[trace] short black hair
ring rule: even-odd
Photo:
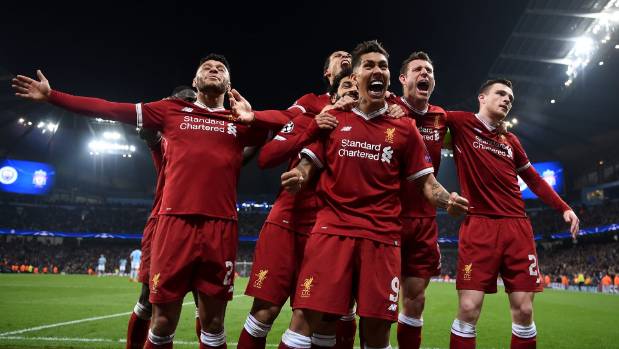
[[[229,73],[230,73],[230,65],[225,56],[219,54],[213,53],[211,53],[205,56],[206,57],[201,58],[198,68],[205,62],[211,60],[217,61],[222,63],[225,66]]]
[[[365,41],[359,44],[355,48],[352,53],[352,64],[353,70],[360,64],[361,60],[361,56],[368,53],[376,52],[384,55],[388,60],[389,55],[380,43],[376,40],[372,40],[368,41]]]
[[[414,60],[422,60],[426,61],[432,65],[433,65],[433,63],[428,54],[422,51],[418,51],[411,53],[408,58],[403,61],[400,71],[400,74],[404,75],[406,72],[409,63]]]
[[[339,88],[340,83],[342,79],[351,75],[352,75],[352,68],[350,67],[346,67],[337,75],[336,76],[333,81],[333,84],[330,86],[328,91],[331,96],[335,96],[336,95]]]
[[[492,79],[488,80],[481,85],[479,89],[478,94],[485,94],[491,86],[498,83],[506,86],[510,88],[512,88],[512,83],[510,80],[501,78],[496,78],[498,79]]]

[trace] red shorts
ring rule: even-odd
[[[438,227],[435,217],[425,217],[421,218],[402,218],[403,225],[401,251],[402,257],[402,277],[415,277],[428,279],[434,276],[440,275],[441,263],[440,249],[438,243]]]
[[[237,222],[233,221],[200,216],[182,216],[160,215],[152,242],[150,273],[150,295],[149,299],[151,303],[165,303],[183,299],[187,292],[196,289],[204,294],[226,300],[231,300],[233,292],[234,266],[236,258],[238,239]]]
[[[266,222],[262,229],[255,249],[252,270],[245,294],[278,305],[283,305],[288,297],[293,298],[299,269],[302,262],[308,235],[296,233],[280,226]]]
[[[518,291],[531,292],[540,292],[544,289],[541,281],[533,233],[528,218],[493,218],[478,216],[468,216],[462,224],[459,232],[458,263],[456,288],[460,290],[478,290],[487,293],[497,293],[497,278],[500,273],[507,293]]]
[[[143,232],[143,236],[141,242],[141,249],[142,255],[141,255],[139,272],[138,277],[138,281],[147,285],[149,281],[149,275],[151,255],[151,245],[153,236],[156,228],[158,217],[150,217],[147,221]]]
[[[330,314],[347,315],[353,298],[357,303],[357,314],[362,317],[377,318],[395,322],[398,316],[398,300],[400,284],[400,247],[367,239],[317,233],[312,233],[308,240],[296,288],[293,308],[308,309]]]

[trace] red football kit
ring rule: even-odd
[[[165,179],[156,231],[152,243],[150,273],[150,303],[163,303],[182,299],[189,290],[196,289],[208,295],[228,299],[232,296],[232,277],[236,256],[238,233],[236,227],[236,189],[242,161],[242,151],[244,147],[264,143],[268,131],[231,122],[230,113],[223,108],[210,108],[199,102],[191,103],[177,99],[170,99],[144,104],[116,103],[94,98],[72,96],[53,90],[49,102],[75,112],[114,120],[161,131],[166,140],[164,175]]]
[[[400,233],[402,227],[399,218],[401,208],[399,196],[401,181],[411,181],[433,172],[431,161],[414,121],[409,118],[394,119],[386,115],[388,107],[386,103],[384,107],[368,115],[355,108],[352,112],[338,111],[331,112],[338,120],[338,126],[323,139],[303,149],[302,155],[309,158],[318,168],[322,168],[317,190],[323,206],[317,213],[316,223],[308,240],[298,282],[293,308],[305,308],[333,314],[348,314],[351,298],[355,299],[358,305],[357,312],[360,316],[381,318],[396,322],[398,301],[400,266]]]
[[[281,305],[290,297],[292,302],[300,265],[303,258],[307,236],[314,224],[317,210],[319,205],[315,190],[317,180],[313,180],[300,192],[295,195],[284,190],[280,191],[260,233],[255,249],[252,270],[246,291],[247,295]],[[286,161],[289,163],[288,169],[295,167],[299,161],[298,153],[303,147],[316,140],[319,134],[319,129],[313,117],[331,103],[328,94],[318,95],[310,93],[300,97],[287,111],[259,111],[255,112],[257,122],[269,127],[280,126],[282,128],[275,138],[263,147],[258,158],[258,163],[261,168],[274,167]]]
[[[294,295],[299,268],[304,255],[304,250],[308,235],[315,222],[315,218],[319,203],[315,191],[317,179],[313,179],[296,195],[284,190],[280,191],[262,229],[255,249],[251,275],[245,293],[250,296],[265,300],[278,305],[283,305],[287,298]],[[300,114],[286,124],[273,140],[266,144],[262,149],[258,159],[261,168],[279,165],[283,161],[289,160],[289,169],[295,167],[299,161],[298,154],[303,147],[316,140],[320,132],[312,114]]]
[[[157,176],[156,186],[153,207],[144,228],[141,243],[141,249],[142,253],[139,273],[138,276],[138,281],[142,283],[148,283],[150,279],[150,271],[151,249],[152,237],[156,228],[158,214],[161,202],[161,196],[164,184],[164,177],[162,171],[164,164],[163,153],[165,149],[165,139],[162,137],[158,143],[152,146],[149,145],[149,148]]]
[[[423,195],[420,189],[413,182],[403,182],[401,193],[402,209],[401,218],[403,227],[402,234],[402,276],[409,277],[429,278],[440,274],[441,263],[440,250],[438,243],[438,226],[436,222],[436,209]],[[418,110],[411,105],[405,97],[396,97],[391,99],[408,112],[409,116],[415,119],[416,124],[432,160],[434,171],[436,176],[439,170],[441,158],[441,150],[447,129],[446,122],[446,112],[440,107],[429,104],[427,110]]]
[[[452,133],[454,148],[454,157],[463,196],[469,199],[470,205],[469,213],[462,225],[459,234],[457,288],[485,291],[487,293],[496,293],[497,275],[501,275],[507,292],[519,291],[538,292],[542,289],[532,227],[526,215],[524,202],[521,196],[517,176],[521,175],[525,181],[540,198],[562,212],[571,209],[535,171],[518,139],[513,133],[501,134],[477,114],[466,112],[448,112],[447,123]]]

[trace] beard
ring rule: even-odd
[[[207,82],[204,80],[198,82],[197,86],[197,90],[201,92],[206,95],[220,95],[225,93],[228,89],[228,84],[225,82],[220,82],[216,83],[212,82]]]

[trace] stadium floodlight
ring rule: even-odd
[[[593,40],[589,37],[584,36],[586,37],[581,37],[576,39],[574,47],[574,53],[579,56],[585,56],[591,54],[591,52],[595,49]]]
[[[511,123],[515,125],[518,124],[518,119],[516,118],[512,118]]]
[[[121,138],[121,134],[115,131],[106,131],[104,132],[103,133],[103,137],[104,139],[113,140],[118,140]]]
[[[51,132],[54,133],[57,131],[59,124],[57,123],[55,124],[51,122],[48,122],[46,126],[46,129]]]
[[[567,81],[566,80],[564,84],[567,88],[568,87],[572,84],[573,80],[571,78],[569,79]]]
[[[30,121],[29,120],[27,124],[29,125],[27,126],[32,126],[32,122]]]
[[[551,99],[550,102],[551,104],[555,104],[556,102],[556,100],[555,99]]]
[[[111,120],[107,120],[102,118],[95,118],[95,121],[99,123],[103,123],[114,124],[117,122]]]
[[[597,64],[600,66],[604,65],[604,61],[601,61]]]
[[[37,128],[41,128],[45,127],[46,123],[42,121],[41,121],[37,124]]]
[[[112,142],[104,140],[93,140],[88,143],[89,150],[95,152],[95,154],[101,153],[122,155],[131,153],[136,151],[136,147],[134,145]]]
[[[19,118],[18,123],[22,124],[26,121],[25,120],[24,118]]]

